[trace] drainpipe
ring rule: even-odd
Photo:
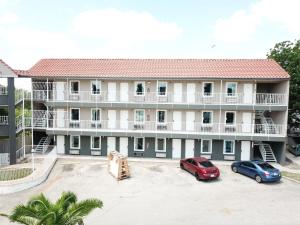
[[[33,94],[34,92],[32,78],[31,81],[31,130],[32,136],[31,134],[32,140],[32,152],[34,149],[34,144],[33,129],[33,110],[34,112],[33,107]]]

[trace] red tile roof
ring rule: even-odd
[[[273,60],[265,59],[42,59],[34,65],[31,69],[26,72],[19,73],[20,76],[47,77],[91,77],[114,78],[213,78],[256,79],[289,79],[289,75]]]

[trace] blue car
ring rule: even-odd
[[[231,168],[233,172],[242,174],[255,179],[258,183],[265,182],[276,182],[280,180],[281,178],[281,174],[279,170],[275,168],[271,165],[263,161],[258,160],[255,160],[251,161],[239,161],[232,163]]]

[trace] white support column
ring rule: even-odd
[[[222,101],[223,93],[223,83],[221,79],[221,86],[220,93],[219,102],[220,100],[219,105],[220,105],[219,112],[219,134],[221,131],[221,117],[222,119],[221,110]]]
[[[32,146],[32,151],[34,146],[33,130],[33,90],[34,92],[33,87],[33,83],[31,78],[31,130]]]

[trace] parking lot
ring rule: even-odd
[[[31,195],[42,192],[54,200],[64,191],[71,190],[78,194],[79,199],[90,198],[100,198],[104,203],[103,209],[96,209],[85,221],[86,225],[97,225],[101,224],[110,225],[120,224],[129,225],[184,225],[202,224],[213,225],[217,224],[244,225],[252,224],[265,225],[300,224],[300,218],[298,211],[300,204],[300,185],[291,181],[284,179],[279,183],[273,184],[258,184],[253,180],[238,174],[232,173],[228,165],[218,165],[221,171],[221,178],[215,181],[205,182],[199,182],[187,172],[180,170],[179,164],[173,161],[161,163],[157,162],[129,162],[132,178],[118,182],[108,173],[106,161],[80,159],[59,159],[48,180],[38,187],[18,193],[4,196],[0,196],[0,212],[8,212],[16,205],[27,201]],[[0,225],[9,224],[5,218],[0,218]]]

